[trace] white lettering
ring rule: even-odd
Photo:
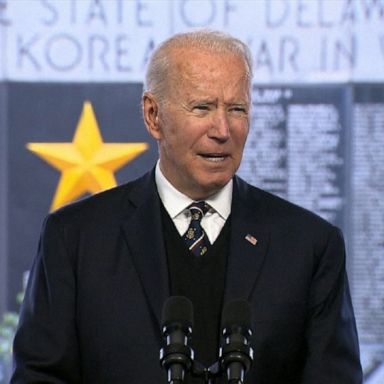
[[[109,50],[109,46],[108,41],[105,37],[98,35],[91,35],[88,41],[89,45],[88,68],[91,70],[95,69],[98,62],[100,65],[102,70],[109,71],[110,68],[107,62],[107,57]]]
[[[48,40],[45,46],[45,56],[46,60],[50,67],[58,71],[69,71],[76,67],[81,61],[83,55],[81,46],[77,40],[72,36],[67,34],[60,34],[54,36]]]
[[[41,67],[38,61],[36,56],[32,52],[33,47],[37,43],[39,39],[39,35],[33,35],[28,41],[24,41],[23,37],[19,36],[17,38],[17,64],[19,68],[24,67],[24,59],[28,59],[30,63],[34,68],[35,70],[40,71]]]
[[[145,1],[138,0],[136,6],[136,16],[137,24],[140,26],[145,27],[149,27],[153,26],[153,22],[149,19],[148,5]],[[145,16],[147,17],[145,19],[144,15]]]
[[[8,26],[11,24],[10,19],[6,16],[7,8],[7,1],[5,0],[0,0],[0,26]]]
[[[47,17],[42,19],[42,23],[47,26],[52,26],[57,23],[58,19],[58,11],[56,7],[50,1],[46,0],[41,0],[41,3],[43,7],[47,12]]]
[[[216,3],[212,0],[206,0],[199,3],[199,12],[192,12],[195,8],[195,2],[191,0],[182,0],[180,7],[180,15],[184,23],[189,27],[205,27],[211,24],[215,18],[216,12]]]
[[[265,1],[265,7],[266,5],[265,14],[266,27],[270,28],[277,28],[281,26],[287,19],[289,14],[289,2],[282,0],[278,0],[274,1]]]

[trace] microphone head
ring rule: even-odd
[[[163,306],[162,313],[162,327],[163,329],[169,326],[178,326],[184,329],[191,329],[193,326],[193,306],[191,301],[187,298],[183,296],[170,296],[165,302]]]
[[[222,327],[224,336],[234,333],[240,332],[245,336],[249,336],[252,334],[251,329],[251,310],[249,302],[243,299],[239,299],[226,303],[224,306],[222,314]]]
[[[188,344],[190,336],[192,332],[193,314],[193,307],[192,303],[188,298],[181,296],[170,296],[164,303],[162,310],[162,334],[165,340],[164,346],[160,350],[160,365],[167,370],[167,382],[170,384],[183,383],[185,373],[191,369],[193,363],[194,355],[192,348]]]

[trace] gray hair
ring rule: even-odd
[[[149,91],[160,101],[164,99],[169,78],[168,76],[171,63],[171,55],[175,48],[188,48],[190,47],[208,50],[215,53],[232,53],[241,57],[244,61],[246,67],[250,85],[252,77],[252,56],[250,50],[247,45],[240,40],[228,34],[218,31],[204,30],[195,31],[177,34],[166,40],[157,47],[150,58],[147,68],[144,85],[144,91]]]

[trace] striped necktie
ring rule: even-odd
[[[189,250],[196,256],[201,256],[205,254],[208,250],[210,243],[208,238],[204,230],[201,225],[201,221],[204,215],[208,212],[209,208],[205,201],[199,201],[191,204],[188,208],[191,214],[191,221],[187,230],[183,236],[183,238],[187,245]]]

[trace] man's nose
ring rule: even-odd
[[[229,139],[230,135],[230,127],[229,118],[227,112],[225,111],[218,110],[215,114],[212,123],[208,132],[208,136],[211,138],[221,141],[225,141]]]

